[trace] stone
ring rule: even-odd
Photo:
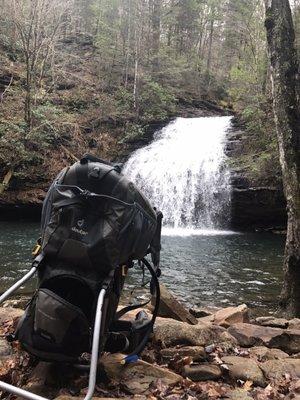
[[[164,284],[160,283],[160,303],[158,315],[163,317],[172,318],[176,320],[189,323],[195,325],[199,323],[196,317],[190,313],[188,309],[180,302],[176,298],[165,286]]]
[[[262,326],[244,323],[238,323],[233,325],[228,328],[228,332],[237,339],[240,345],[246,347],[250,347],[256,345],[266,345],[268,346],[271,340],[276,337],[280,337],[282,334],[282,329],[276,328],[266,327],[262,327]]]
[[[300,331],[300,320],[299,318],[295,318],[293,319],[288,321],[288,325],[289,329],[299,329]]]
[[[283,333],[281,337],[276,337],[271,341],[270,346],[271,347],[279,348],[288,353],[291,354],[300,352],[300,330],[292,329],[288,329],[283,331]]]
[[[207,363],[203,363],[205,364],[189,365],[184,366],[183,372],[183,376],[190,379],[195,382],[202,381],[211,380],[215,380],[219,379],[222,375],[222,372],[219,366]]]
[[[242,389],[235,389],[231,391],[230,391],[226,397],[226,399],[231,400],[253,400],[253,398],[246,390]]]
[[[54,398],[57,394],[59,390],[57,384],[59,381],[60,372],[56,365],[52,363],[41,361],[37,365],[30,374],[28,378],[27,382],[23,389],[27,390],[35,394],[48,398]]]
[[[0,359],[6,358],[12,354],[12,348],[9,344],[5,339],[0,338]]]
[[[173,320],[172,319],[158,318],[154,327],[154,331],[153,340],[162,344],[166,347],[174,346],[179,344],[189,346],[205,346],[214,343],[220,343],[226,341],[231,340],[231,336],[226,333],[222,336],[223,333],[226,332],[225,328],[218,326],[219,325],[206,324],[190,325],[186,323]]]
[[[265,326],[280,328],[285,329],[289,326],[289,322],[287,319],[281,318],[276,318],[271,316],[268,316],[264,317],[259,317],[255,319],[255,322],[260,325]]]
[[[168,361],[175,357],[181,357],[179,358],[187,357],[191,357],[193,361],[197,361],[205,359],[206,355],[204,348],[205,347],[199,346],[186,346],[182,347],[174,347],[163,349],[160,351],[161,357],[162,355],[163,360]]]
[[[159,379],[163,384],[170,385],[178,383],[182,380],[181,376],[165,368],[150,364],[144,361],[140,360],[134,363],[123,365],[119,362],[124,358],[124,354],[105,354],[100,361],[108,377],[116,381],[121,382],[128,392],[134,394],[138,394],[145,393],[153,383]]]
[[[221,358],[223,362],[228,368],[229,374],[233,379],[247,381],[252,381],[256,385],[264,387],[266,384],[264,376],[262,371],[258,365],[253,359],[237,356],[226,356]]]
[[[205,317],[213,315],[211,314],[213,313],[205,309],[193,307],[194,308],[190,308],[189,311],[195,318],[201,318]]]
[[[243,323],[237,323],[228,328],[228,332],[237,339],[240,345],[246,347],[250,347],[256,345],[263,345],[269,347],[278,348],[290,354],[300,352],[300,330],[292,329],[284,329],[268,327]]]
[[[295,359],[287,358],[289,359],[274,360],[270,360],[265,362],[261,364],[261,368],[268,379],[272,378],[273,379],[277,379],[281,378],[284,374],[289,374],[294,378],[300,378],[300,359]]]
[[[289,356],[287,353],[279,349],[274,348],[270,349],[264,346],[256,346],[249,349],[249,353],[256,356],[259,362],[260,361],[266,361],[271,360],[288,358]]]
[[[220,310],[215,313],[214,323],[215,323],[224,327],[227,328],[231,325],[235,323],[249,322],[249,312],[248,308],[246,304],[243,304],[236,307],[228,307]]]

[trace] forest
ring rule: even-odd
[[[123,159],[130,142],[147,140],[152,126],[158,127],[175,116],[186,116],[191,109],[206,109],[208,105],[234,113],[247,133],[246,144],[236,163],[243,165],[250,180],[264,184],[280,185],[280,172],[271,109],[271,94],[264,22],[264,5],[262,0],[207,0],[111,0],[50,0],[23,1],[19,0],[1,0],[0,51],[0,83],[1,99],[0,150],[1,192],[7,190],[6,197],[17,200],[39,201],[39,188],[46,187],[62,165],[87,151],[111,159]],[[296,48],[300,47],[300,5],[298,0],[293,2],[293,12],[296,37]]]

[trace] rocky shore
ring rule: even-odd
[[[300,319],[287,320],[270,316],[251,319],[250,311],[245,305],[218,310],[214,314],[196,311],[190,323],[170,318],[158,317],[151,340],[138,361],[124,366],[120,362],[125,356],[121,354],[105,354],[101,357],[95,399],[121,398],[126,399],[166,399],[170,400],[189,399],[229,399],[233,400],[300,399]],[[9,344],[4,337],[13,330],[24,310],[10,306],[18,306],[21,304],[10,302],[0,309],[0,379],[28,389],[40,395],[61,400],[82,399],[86,392],[88,377],[86,373],[76,371],[69,366],[61,366],[38,361],[23,351],[17,343]],[[133,318],[139,310],[136,310],[125,318]],[[1,398],[9,398],[7,394],[3,393]],[[206,314],[200,318],[195,316]]]

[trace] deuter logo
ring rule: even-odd
[[[77,222],[77,226],[80,228],[82,228],[84,224],[85,220],[84,222],[84,219],[79,220]]]
[[[73,227],[70,229],[74,232],[83,236],[85,236],[89,233],[88,232],[81,229],[75,228],[77,227]]]

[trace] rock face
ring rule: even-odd
[[[286,204],[282,187],[268,184],[263,185],[255,184],[254,180],[249,178],[248,166],[244,166],[241,170],[239,162],[237,167],[233,167],[231,171],[232,198],[231,205],[231,225],[233,229],[268,229],[272,228],[279,229],[285,229],[287,220],[286,215]],[[233,163],[241,157],[244,153],[244,141],[248,139],[246,133],[237,126],[234,126],[232,130],[227,133],[227,141],[225,151],[227,155]],[[271,176],[266,182],[273,181]],[[275,182],[275,177],[272,178]]]
[[[286,205],[282,189],[269,187],[261,187],[237,188],[233,186],[231,204],[231,225],[232,229],[285,229],[286,225]]]
[[[265,386],[266,384],[264,376],[262,371],[254,360],[247,358],[236,356],[226,356],[221,359],[226,365],[228,369],[230,376],[236,380],[251,381],[255,384],[261,386]]]

